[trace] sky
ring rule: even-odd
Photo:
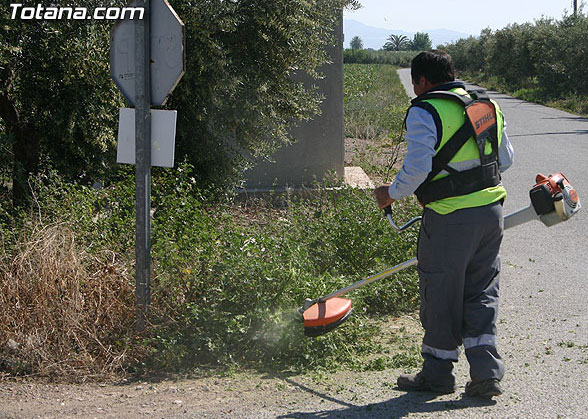
[[[561,19],[566,9],[569,15],[573,10],[573,0],[493,0],[489,1],[461,0],[359,0],[363,6],[359,11],[344,11],[344,19],[352,19],[373,27],[400,30],[411,32],[423,31],[435,29],[447,29],[478,36],[482,29],[489,27],[494,30],[503,28],[511,23],[520,23],[531,22],[543,16]],[[583,2],[578,0],[579,5]]]

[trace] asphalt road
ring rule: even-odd
[[[499,349],[505,359],[507,370],[503,383],[506,392],[491,410],[492,417],[588,417],[588,253],[587,249],[588,209],[584,208],[571,220],[549,228],[538,222],[531,222],[506,231],[501,252],[502,261],[501,296],[499,320]],[[528,191],[533,186],[536,173],[550,174],[563,171],[588,206],[588,176],[586,161],[588,157],[588,119],[490,91],[490,96],[500,104],[507,122],[507,132],[515,151],[515,163],[502,177],[508,193],[505,209],[505,215],[530,204]],[[410,70],[404,69],[398,72],[409,95],[414,97],[410,80]],[[468,417],[477,416],[476,410],[466,409]],[[453,417],[457,415],[454,411],[445,413]]]

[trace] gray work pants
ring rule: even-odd
[[[420,280],[421,303],[420,316],[425,332],[422,347],[424,361],[422,373],[428,381],[443,384],[454,383],[453,366],[459,355],[459,347],[463,343],[470,368],[470,378],[475,382],[494,378],[500,380],[504,374],[504,364],[496,349],[496,323],[498,307],[499,289],[500,259],[498,255],[503,233],[502,203],[496,203],[487,206],[458,210],[446,215],[441,215],[427,208],[423,213],[418,244],[418,269]]]

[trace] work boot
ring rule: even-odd
[[[455,383],[449,383],[441,384],[428,382],[420,371],[415,375],[400,375],[397,380],[397,385],[400,390],[409,391],[426,391],[441,394],[449,394],[455,392]]]
[[[481,381],[473,383],[472,381],[467,381],[465,389],[465,395],[469,397],[477,397],[481,398],[490,399],[494,396],[500,396],[503,392],[500,385],[499,380],[495,379],[488,379],[490,380]]]

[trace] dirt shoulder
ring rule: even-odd
[[[313,417],[318,411],[355,415],[372,412],[378,403],[386,403],[394,393],[396,375],[402,371],[383,367],[381,371],[310,371],[304,374],[244,372],[206,377],[140,381],[119,380],[81,384],[64,384],[44,383],[30,379],[18,379],[5,377],[0,380],[0,418],[26,418],[49,417],[69,418],[80,417],[119,418],[153,417],[172,418],[209,417],[216,418]],[[390,358],[399,353],[406,354],[408,349],[418,344],[422,331],[415,314],[398,317],[391,317],[380,321],[381,335],[377,342],[381,347],[381,351],[374,352],[373,356],[376,361],[383,356]]]
[[[139,417],[178,418],[308,418],[355,417],[376,418],[402,417],[422,414],[426,416],[440,411],[465,410],[487,406],[479,401],[463,399],[460,394],[435,398],[427,394],[406,394],[395,389],[396,376],[404,371],[392,367],[380,370],[360,371],[316,371],[303,374],[267,374],[255,372],[242,372],[226,376],[140,381],[126,381],[78,384],[51,384],[28,381],[4,380],[0,382],[0,418],[135,418]],[[382,325],[381,343],[383,353],[392,356],[400,347],[412,344],[420,339],[421,330],[415,315],[387,319]]]
[[[341,371],[333,374],[293,375],[238,374],[231,377],[215,377],[169,381],[110,384],[59,385],[16,383],[4,383],[0,385],[1,397],[0,418],[25,418],[48,417],[70,418],[74,417],[125,418],[149,417],[170,418],[191,418],[200,417],[223,418],[291,418],[348,417],[390,417],[390,412],[395,412],[394,417],[402,417],[410,414],[412,409],[419,406],[420,411],[425,406],[428,413],[447,409],[445,401],[450,402],[450,407],[458,408],[479,407],[480,403],[476,401],[452,401],[448,398],[438,400],[432,405],[422,404],[432,399],[427,395],[406,395],[395,390],[395,370],[357,373]]]
[[[529,380],[545,360],[554,361],[562,367],[568,366],[561,359],[562,354],[572,358],[574,363],[582,359],[583,348],[565,348],[554,343],[550,349],[553,356],[532,356],[519,350],[530,342],[516,340],[517,334],[505,323],[509,338],[504,355],[508,365],[516,369],[523,359],[533,359],[524,376],[517,374],[508,374],[505,381],[507,395],[489,402],[464,397],[463,392],[467,377],[467,363],[463,355],[457,365],[456,371],[459,388],[456,393],[437,397],[428,393],[405,393],[396,388],[396,379],[405,369],[387,367],[365,371],[310,371],[304,374],[244,372],[214,376],[141,381],[120,380],[77,384],[57,384],[26,380],[0,379],[0,418],[118,418],[127,419],[140,417],[151,418],[378,418],[425,417],[517,417],[516,412],[530,413],[528,401],[534,397],[531,390],[518,387]],[[380,343],[383,349],[373,356],[392,358],[400,349],[417,343],[422,335],[422,330],[415,315],[382,320]],[[559,417],[581,417],[573,414],[581,404],[572,404],[569,411],[564,410],[563,399],[561,405],[550,408],[562,413]],[[550,364],[548,376],[544,371],[536,377],[559,376],[556,366]],[[557,382],[545,387],[545,391],[557,386]],[[572,390],[567,396],[568,401],[575,395]],[[508,266],[509,271],[521,268]]]

